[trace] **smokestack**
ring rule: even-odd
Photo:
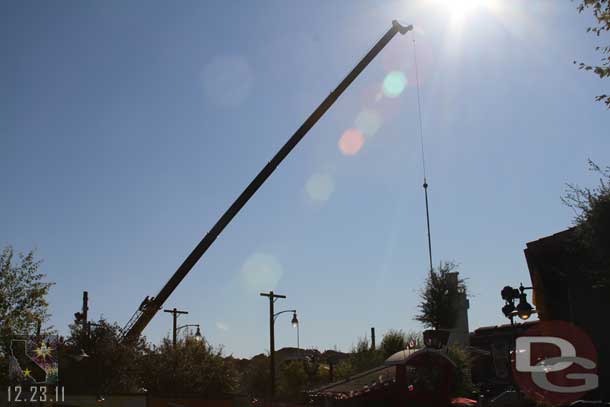
[[[376,350],[375,335],[375,328],[373,327],[371,327],[371,350]]]

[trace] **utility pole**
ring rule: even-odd
[[[371,350],[375,351],[376,349],[376,343],[375,332],[375,328],[373,327],[371,327]]]
[[[90,326],[88,322],[88,309],[89,311],[88,302],[88,291],[84,291],[83,294],[83,302],[82,307],[83,321],[86,332],[87,337],[90,337]]]
[[[285,295],[281,295],[275,294],[272,290],[268,293],[260,293],[260,296],[269,297],[269,309],[270,331],[270,372],[271,386],[270,390],[271,394],[271,400],[273,400],[275,393],[275,360],[274,325],[275,316],[274,311],[274,303],[276,298],[281,298],[285,299],[287,297]]]
[[[83,329],[83,333],[88,339],[90,335],[90,325],[88,321],[88,309],[89,311],[88,302],[88,292],[83,290],[83,298],[82,307],[81,311],[74,314],[76,324],[82,324]]]
[[[170,310],[164,310],[164,312],[173,314],[173,328],[172,330],[173,334],[172,338],[173,348],[175,349],[177,345],[177,318],[179,314],[188,314],[188,312],[186,311],[176,310],[178,309],[174,308]]]

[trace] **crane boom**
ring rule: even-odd
[[[398,32],[404,34],[413,29],[412,25],[404,26],[394,20],[392,26],[355,67],[324,100],[296,131],[239,196],[198,244],[178,268],[173,275],[156,296],[151,299],[146,298],[123,329],[123,339],[128,340],[137,338],[180,283],[213,243],[218,236],[269,177],[277,167],[303,138],[355,79]]]

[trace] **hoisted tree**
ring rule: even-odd
[[[437,268],[433,268],[430,272],[426,280],[424,289],[420,293],[421,302],[418,306],[420,312],[416,315],[415,319],[423,324],[425,327],[437,330],[450,329],[454,328],[458,315],[459,309],[456,305],[460,295],[464,295],[466,291],[465,280],[457,278],[451,274],[457,271],[457,265],[453,262],[444,262],[442,261]]]
[[[460,306],[466,295],[466,287],[465,280],[458,277],[457,272],[457,265],[453,262],[441,262],[437,268],[431,270],[426,280],[425,286],[420,295],[421,301],[418,307],[420,312],[414,318],[428,328],[433,329],[423,332],[425,345],[437,348],[446,345],[450,330],[456,327],[459,318]],[[475,389],[472,383],[470,373],[470,357],[467,351],[458,342],[447,346],[447,355],[455,364],[453,375],[453,385],[450,391],[454,396],[472,396]]]

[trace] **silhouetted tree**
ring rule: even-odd
[[[587,271],[585,275],[593,279],[592,283],[610,287],[610,167],[601,168],[589,159],[589,169],[600,176],[599,185],[595,188],[583,188],[570,184],[562,200],[565,204],[573,209],[576,214],[574,221],[577,233],[576,249],[587,256],[591,263],[586,265]]]
[[[471,356],[466,349],[459,345],[455,344],[447,346],[447,356],[453,361],[456,366],[454,372],[452,386],[452,395],[457,396],[474,396],[477,390],[476,386],[472,383],[471,374],[472,359]]]
[[[593,32],[598,38],[602,33],[610,31],[610,0],[580,0],[577,10],[581,13],[586,10],[592,10],[594,16],[598,25],[587,28],[587,32]],[[582,62],[578,63],[580,69],[582,69],[593,72],[601,78],[610,77],[610,45],[604,46],[597,46],[596,50],[600,52],[602,56],[600,65],[594,66],[589,65]],[[610,109],[610,95],[603,94],[596,97],[596,100],[603,101]],[[578,62],[574,61],[575,65]]]
[[[148,350],[141,360],[140,366],[141,384],[150,394],[180,395],[189,394],[207,398],[220,397],[234,392],[237,385],[236,374],[231,363],[225,361],[222,355],[222,349],[215,349],[204,341],[198,341],[193,338],[187,338],[178,342],[175,349],[169,338],[165,338],[159,346],[153,350]]]
[[[380,351],[382,352],[384,359],[387,358],[397,352],[406,349],[407,345],[406,335],[402,330],[398,330],[390,329],[383,337],[380,346]]]
[[[312,375],[308,374],[304,366],[305,361],[288,361],[281,364],[279,371],[277,394],[281,399],[289,401],[303,401],[304,399],[302,392],[308,388],[311,384]],[[316,375],[319,370],[319,366],[316,366]]]
[[[305,402],[304,391],[327,383],[329,379],[328,366],[317,349],[307,349],[302,352],[303,359],[288,358],[277,362],[276,373],[276,397],[281,400],[292,402]],[[248,395],[254,398],[262,399],[268,396],[270,391],[269,360],[268,355],[260,354],[249,360],[245,366],[239,361],[241,365],[239,380],[239,393]]]
[[[413,349],[417,349],[423,347],[423,339],[421,333],[412,331],[405,333],[401,330],[391,329],[383,336],[380,346],[380,351],[384,360],[395,353],[408,348],[410,343],[414,344]]]
[[[356,344],[352,349],[348,357],[340,362],[335,369],[335,376],[339,379],[346,378],[352,375],[374,368],[383,364],[384,358],[382,352],[378,350],[372,350],[368,339],[364,338],[360,338]]]
[[[357,372],[361,372],[378,366],[383,363],[383,356],[379,350],[372,350],[368,339],[362,337],[352,350],[350,357],[352,361],[352,365]]]
[[[135,342],[121,342],[120,328],[116,323],[112,324],[104,320],[100,320],[91,330],[89,336],[82,325],[71,325],[69,336],[60,350],[60,381],[65,387],[67,392],[74,394],[105,394],[137,391],[141,386],[139,365],[147,349],[147,345],[142,337]],[[87,356],[83,357],[83,351]]]
[[[458,310],[456,306],[458,296],[461,291],[466,292],[466,287],[464,279],[458,279],[458,285],[453,284],[449,274],[457,270],[457,265],[452,262],[441,262],[438,268],[431,270],[426,280],[424,288],[420,294],[419,314],[414,318],[426,327],[436,329],[449,329],[453,328],[458,314]]]
[[[269,359],[267,356],[261,354],[251,359],[244,371],[242,372],[240,380],[240,392],[250,395],[251,397],[262,398],[269,394],[270,384]]]

